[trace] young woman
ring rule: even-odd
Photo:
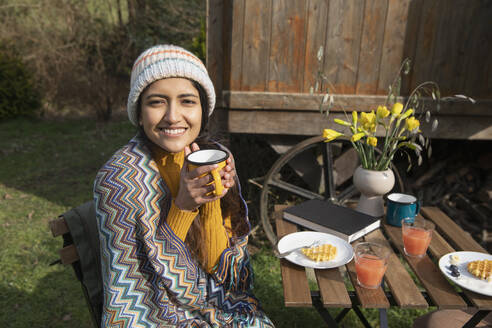
[[[219,197],[211,194],[214,189],[210,174],[203,175],[217,166],[208,165],[189,170],[185,160],[186,155],[201,148],[224,148],[219,144],[208,140],[206,131],[209,116],[215,107],[215,90],[204,65],[197,57],[180,47],[165,45],[149,48],[138,57],[133,67],[127,108],[130,121],[138,127],[139,132],[129,143],[114,154],[98,173],[95,181],[94,194],[100,236],[104,293],[102,327],[274,327],[265,315],[251,291],[252,272],[246,247],[249,229],[246,205],[241,195],[233,161],[230,156],[221,174],[224,191]]]

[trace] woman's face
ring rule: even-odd
[[[141,113],[139,121],[149,139],[157,145],[169,152],[174,153],[180,152],[194,141],[199,134],[201,126],[202,110],[199,93],[190,80],[182,78],[169,78],[152,82],[141,95]]]

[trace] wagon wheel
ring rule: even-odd
[[[273,230],[271,222],[274,205],[285,203],[290,204],[308,199],[325,199],[341,205],[348,205],[358,199],[359,193],[352,184],[352,176],[359,163],[357,154],[348,140],[339,139],[326,143],[322,136],[316,136],[305,140],[292,147],[276,161],[265,176],[260,201],[260,210],[261,222],[268,239],[274,245],[278,240]],[[393,168],[395,179],[395,190],[403,192],[403,182],[397,170]],[[290,167],[303,160],[309,168],[303,172]]]

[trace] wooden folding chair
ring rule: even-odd
[[[103,295],[98,233],[95,210],[93,201],[89,201],[61,215],[56,219],[50,222],[50,229],[54,237],[63,236],[63,248],[59,250],[60,259],[54,262],[72,266],[80,283],[90,311],[91,317],[95,327],[100,327],[103,299]]]

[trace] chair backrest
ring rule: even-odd
[[[81,282],[83,291],[89,307],[93,322],[96,327],[100,327],[103,301],[103,294],[98,231],[95,210],[93,201],[89,201],[64,213],[57,219],[50,222],[50,228],[54,236],[63,235],[63,247],[60,251],[61,263],[66,264],[71,264],[79,281]]]

